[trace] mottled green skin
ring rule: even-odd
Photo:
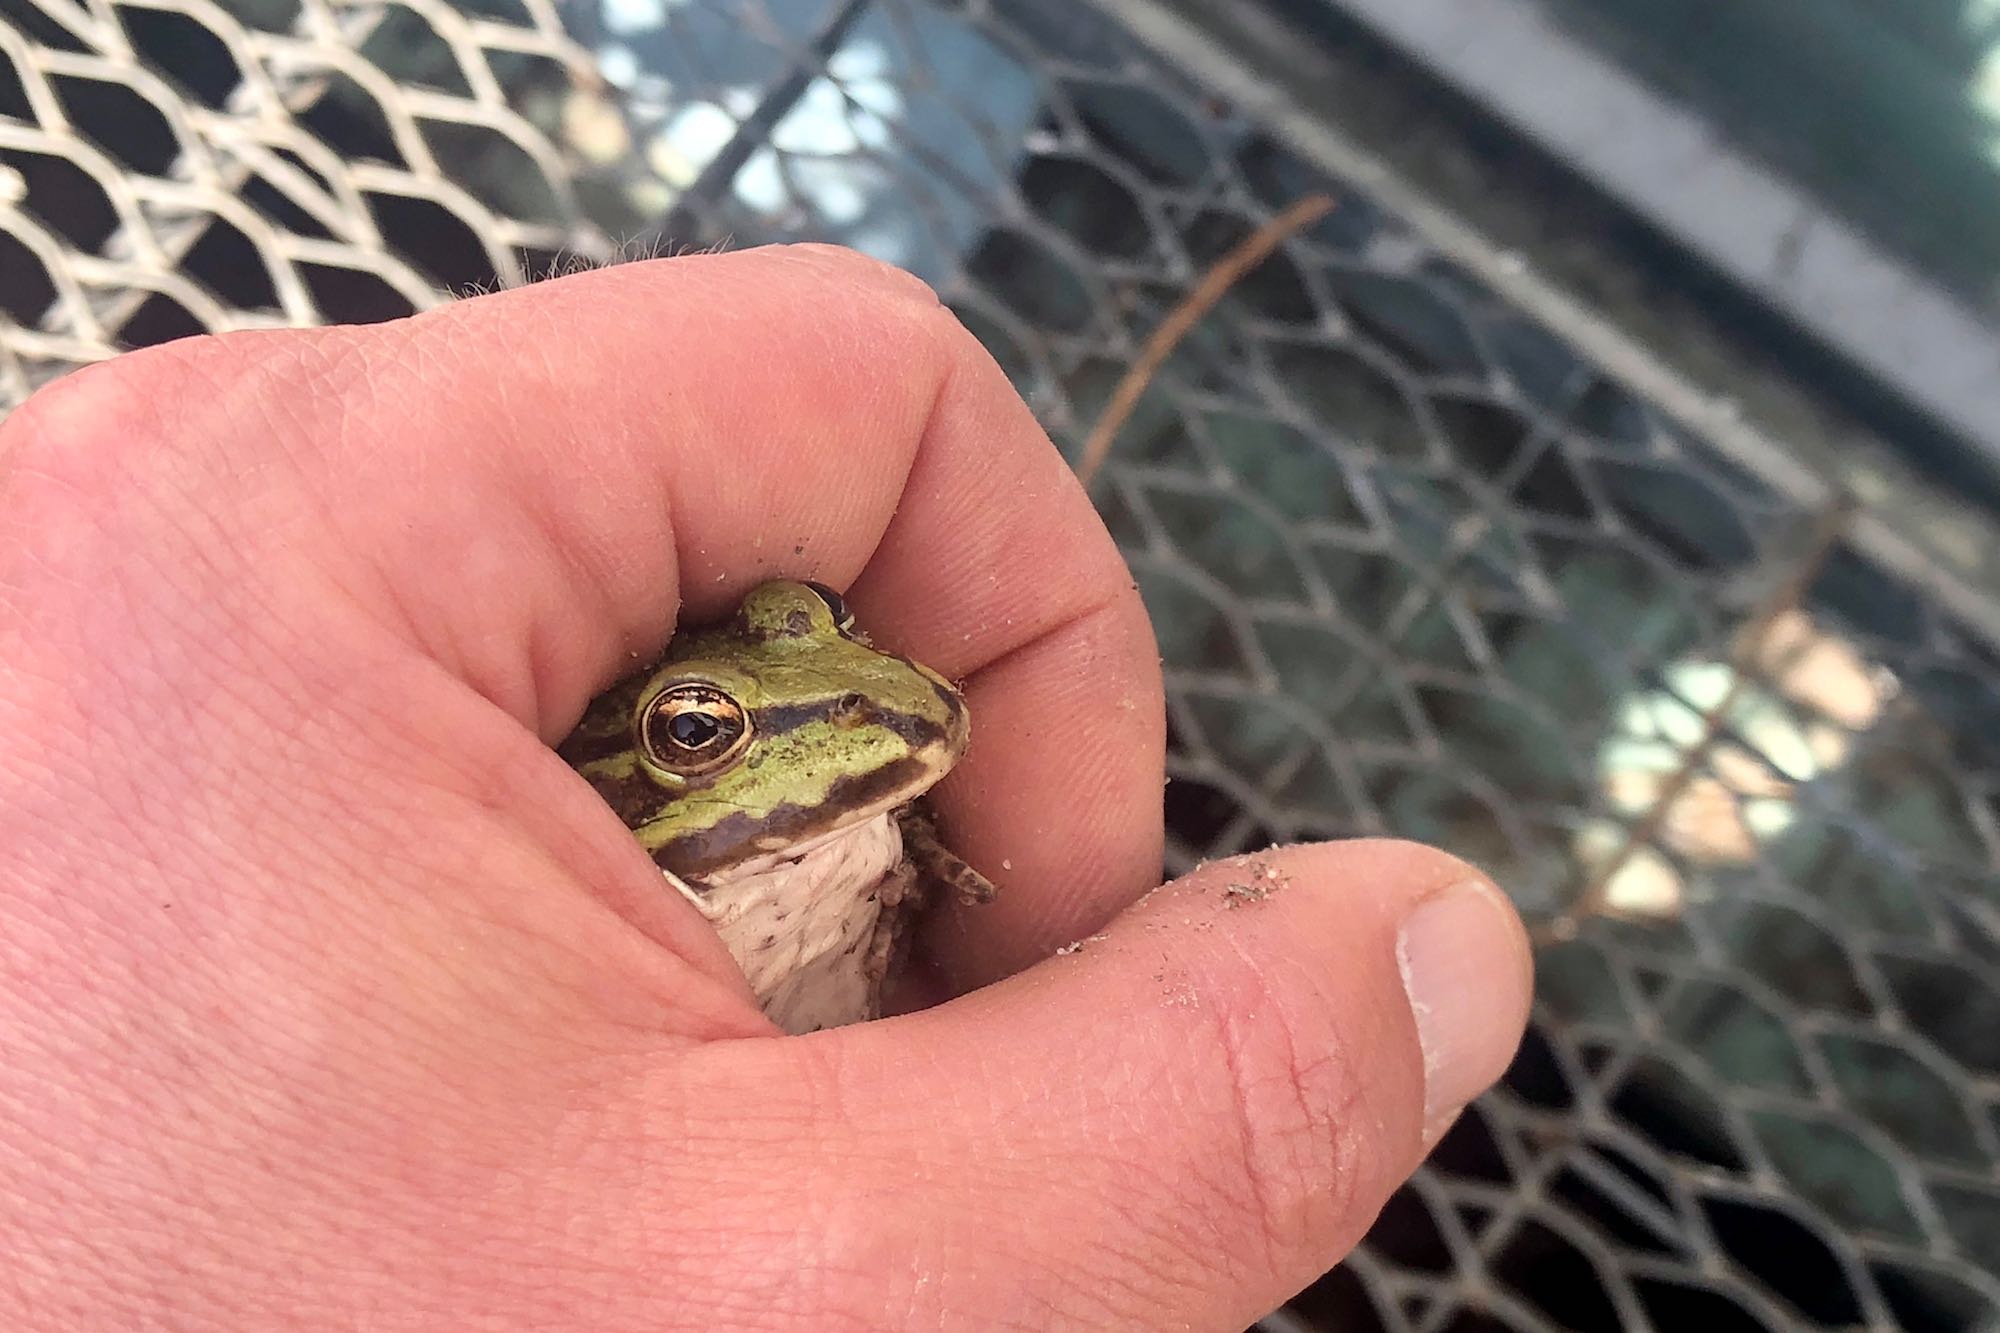
[[[965,702],[947,680],[917,663],[876,649],[851,630],[843,632],[826,603],[805,584],[774,581],[751,591],[730,623],[675,637],[664,660],[648,674],[628,681],[595,700],[560,752],[610,804],[663,868],[688,881],[760,855],[796,846],[912,800],[940,779],[963,753],[969,736]],[[719,772],[688,780],[656,768],[640,754],[635,725],[655,695],[690,682],[727,691],[748,714],[752,734],[740,758]]]

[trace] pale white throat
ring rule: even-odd
[[[664,877],[703,912],[739,963],[762,1009],[787,1033],[798,1034],[868,1019],[887,959],[890,932],[877,930],[884,910],[897,905],[914,884],[915,872],[905,861],[901,827],[893,809],[798,846],[756,857],[703,877],[699,891],[667,871]]]

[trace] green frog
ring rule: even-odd
[[[941,887],[976,902],[992,897],[992,885],[943,846],[920,798],[958,762],[969,742],[969,716],[961,692],[930,668],[872,646],[838,593],[818,583],[784,580],[755,587],[724,625],[675,636],[663,661],[598,697],[559,750],[635,833],[670,883],[708,917],[741,967],[765,1012],[786,1032],[802,1033],[879,1016],[884,990],[906,953],[910,923]]]

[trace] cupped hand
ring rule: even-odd
[[[1292,848],[1210,866],[1158,892],[1163,721],[1155,647],[1130,578],[1082,492],[997,368],[921,284],[849,254],[809,246],[634,265],[466,302],[389,326],[190,339],[71,375],[0,425],[0,1051],[0,1310],[19,1328],[1240,1327],[1336,1260],[1462,1105],[1499,1074],[1519,1037],[1530,983],[1520,924],[1490,884],[1446,855],[1394,842]],[[997,903],[941,912],[924,938],[930,971],[956,999],[888,1020],[796,1039],[774,1035],[721,947],[584,783],[550,752],[594,693],[657,653],[676,624],[714,616],[756,582],[782,573],[844,586],[874,637],[967,682],[974,748],[937,797],[952,844],[1000,884]]]

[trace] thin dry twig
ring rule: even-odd
[[[1335,206],[1332,196],[1314,193],[1297,201],[1258,228],[1210,267],[1195,287],[1172,310],[1148,338],[1138,358],[1122,378],[1086,440],[1076,473],[1087,486],[1104,462],[1119,431],[1123,428],[1154,375],[1180,342],[1240,280],[1289,237],[1320,219]]]
[[[1538,943],[1572,939],[1583,921],[1608,912],[1610,887],[1628,862],[1661,833],[1676,803],[1701,774],[1752,679],[1767,642],[1782,617],[1798,608],[1832,555],[1854,510],[1851,496],[1836,496],[1816,515],[1808,545],[1785,578],[1774,587],[1747,622],[1731,655],[1732,681],[1722,697],[1703,714],[1701,734],[1662,787],[1643,819],[1630,830],[1616,852],[1602,865],[1565,911],[1534,932]]]

